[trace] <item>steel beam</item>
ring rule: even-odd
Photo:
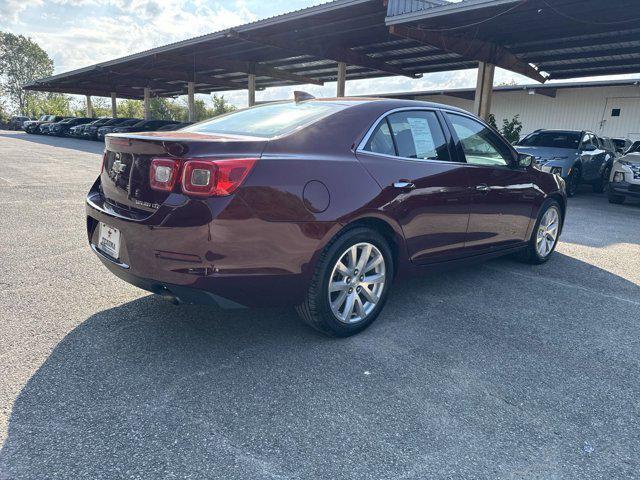
[[[93,118],[94,113],[93,108],[92,102],[91,95],[86,95],[86,113],[87,117]]]
[[[144,118],[145,120],[149,120],[151,119],[150,106],[150,88],[146,87],[144,89],[143,105],[144,113]]]
[[[418,29],[400,25],[392,25],[389,32],[394,35],[415,40],[421,43],[432,45],[446,52],[453,52],[464,58],[495,65],[526,76],[542,83],[546,81],[545,77],[541,75],[539,71],[513,54],[504,47],[495,43],[438,32]]]
[[[346,71],[346,63],[342,62],[338,62],[337,79],[337,88],[336,97],[345,97]]]
[[[117,103],[116,92],[111,92],[111,104],[112,116],[113,118],[117,118]]]
[[[233,30],[229,35],[246,41],[274,47],[289,52],[293,55],[308,55],[322,59],[329,59],[338,62],[342,62],[384,72],[390,73],[394,75],[406,76],[412,78],[419,78],[420,75],[404,71],[400,68],[387,63],[357,52],[348,48],[329,46],[317,46],[317,45],[277,39],[270,37],[256,36],[238,32]]]
[[[479,62],[478,69],[477,83],[475,92],[474,113],[481,118],[488,120],[491,109],[491,104],[493,89],[493,85],[495,66],[492,64],[484,62]]]

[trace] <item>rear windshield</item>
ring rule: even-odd
[[[347,108],[347,105],[336,103],[313,101],[309,101],[297,104],[293,102],[270,104],[234,112],[186,127],[183,131],[202,133],[214,133],[253,136],[269,138],[289,133],[324,117]]]
[[[578,149],[580,141],[580,134],[572,132],[548,132],[536,132],[531,134],[520,141],[517,145],[524,146],[545,147],[569,149]]]

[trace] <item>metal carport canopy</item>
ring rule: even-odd
[[[399,75],[415,78],[424,73],[476,68],[480,60],[527,75],[539,81],[545,81],[544,71],[553,79],[640,71],[640,0],[469,0],[450,4],[442,0],[389,0],[385,10],[384,0],[339,0],[180,42],[39,80],[24,88],[34,90],[127,98],[144,98],[144,90],[158,96],[174,96],[186,93],[188,83],[199,93],[244,89],[255,79],[256,88],[312,83],[319,84],[337,79],[338,62],[346,64],[346,80]]]
[[[432,50],[420,46],[417,42],[398,39],[390,34],[384,22],[386,11],[381,0],[339,0],[176,43],[43,79],[25,86],[26,89],[103,96],[116,92],[119,98],[143,98],[143,88],[150,88],[156,96],[173,96],[186,93],[186,82],[195,82],[195,91],[200,93],[244,89],[248,88],[248,74],[255,74],[256,88],[313,83],[318,84],[336,80],[338,62],[346,62],[346,80],[395,75],[404,75],[412,78],[419,77],[423,71],[432,71],[431,59],[422,61],[419,55],[409,54],[411,46],[421,51]],[[429,5],[441,5],[443,0],[428,0]],[[399,53],[394,50],[396,44],[403,48]],[[471,68],[475,65],[471,61],[466,68]]]
[[[507,64],[502,53],[507,52],[524,64],[531,64],[549,79],[562,79],[602,75],[640,72],[640,0],[467,0],[426,9],[420,0],[389,0],[386,23],[398,35],[432,45],[437,45],[456,55],[442,69],[457,68],[470,57],[516,71]]]

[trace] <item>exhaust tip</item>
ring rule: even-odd
[[[175,305],[179,305],[181,302],[179,298],[175,295],[168,289],[166,287],[162,286],[163,287],[160,287],[156,293],[157,294],[164,300]]]

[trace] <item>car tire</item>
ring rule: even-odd
[[[526,248],[517,256],[520,260],[526,263],[538,265],[547,262],[557,246],[563,223],[563,216],[562,209],[557,201],[553,199],[547,199],[540,208],[537,220],[531,234],[531,237]],[[546,223],[548,217],[544,216],[553,209],[557,215],[556,233],[552,243],[546,252],[541,253],[539,246],[540,238],[539,236],[541,225],[544,219]],[[546,225],[544,232],[548,231]]]
[[[318,262],[305,299],[296,309],[302,320],[315,329],[329,336],[338,337],[347,337],[360,332],[369,326],[378,316],[386,302],[394,274],[393,256],[389,245],[385,238],[372,228],[356,227],[338,234],[324,249]],[[364,272],[358,272],[350,262],[348,257],[355,247],[356,257],[360,262],[353,262],[357,266],[367,254],[367,245],[371,246],[371,252],[364,263],[377,262],[375,266]],[[329,292],[330,284],[344,286],[349,283],[354,285],[351,289],[345,288],[335,292]],[[380,280],[380,271],[384,281],[373,283],[372,292],[364,281],[367,277],[372,279],[377,275],[376,280]],[[348,305],[352,305],[352,313],[346,313]],[[338,305],[343,291],[346,298]],[[378,298],[374,304],[367,298]],[[341,269],[348,270],[348,278]],[[383,288],[377,289],[381,282]],[[349,318],[340,318],[341,313],[345,317]],[[340,262],[346,258],[346,263]],[[378,255],[382,258],[380,262]]]
[[[574,165],[572,168],[570,173],[566,180],[566,191],[568,197],[572,197],[576,195],[578,186],[579,186],[581,179],[581,171],[579,165]]]
[[[623,195],[619,195],[609,192],[608,197],[608,199],[609,203],[616,204],[623,204],[625,200],[625,196]]]
[[[611,172],[611,166],[606,166],[603,171],[602,175],[597,181],[593,183],[593,189],[594,193],[603,193],[606,189],[608,185],[609,181],[609,177]]]

